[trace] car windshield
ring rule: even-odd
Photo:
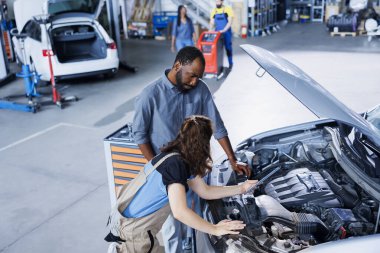
[[[366,113],[366,120],[375,127],[375,129],[380,136],[380,105],[374,109]]]
[[[95,13],[97,8],[100,1],[101,0],[50,0],[49,2],[48,13],[51,14],[57,14],[69,12],[83,12],[92,14]]]
[[[340,131],[342,143],[341,150],[346,154],[348,159],[350,159],[352,163],[356,164],[363,172],[372,178],[377,182],[380,178],[380,147],[374,143],[366,136],[362,133],[355,127],[350,127],[346,125],[341,125]]]

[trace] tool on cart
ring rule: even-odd
[[[23,111],[36,113],[40,105],[40,104],[33,100],[35,99],[33,98],[41,96],[36,92],[36,86],[39,80],[39,77],[36,72],[31,72],[28,64],[26,64],[26,58],[24,45],[24,41],[28,34],[16,33],[18,32],[12,33],[12,36],[16,36],[16,37],[20,42],[23,59],[24,64],[22,66],[22,71],[15,76],[24,78],[24,82],[25,94],[21,95],[28,97],[28,103],[26,104],[15,102],[10,101],[10,99],[14,98],[19,96],[10,96],[0,100],[0,109],[7,109]],[[18,29],[14,29],[14,31]]]
[[[224,73],[223,62],[223,54],[224,56],[223,47],[223,37],[222,39],[223,34],[219,32],[211,31],[206,31],[201,34],[197,43],[197,47],[201,50],[204,56],[206,62],[205,71],[205,77],[216,77],[218,81],[222,77]]]
[[[50,80],[52,88],[52,103],[56,105],[62,109],[63,109],[64,103],[75,101],[78,101],[78,98],[75,96],[67,96],[65,97],[61,96],[58,90],[56,85],[56,81],[54,75],[53,65],[52,60],[52,56],[54,55],[54,51],[52,49],[50,38],[47,38],[46,48],[43,52],[43,56],[48,58],[49,67],[50,71]],[[50,16],[48,15],[39,15],[34,17],[35,20],[39,23],[43,24],[46,32],[45,34],[49,34],[47,28],[47,23],[51,21],[49,21]]]

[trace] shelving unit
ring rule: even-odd
[[[295,8],[296,9],[299,16],[299,20],[302,22],[312,21],[313,22],[323,22],[325,4],[325,0],[293,0],[291,3],[291,15],[295,14],[294,13]],[[307,17],[309,18],[304,18]]]
[[[315,0],[294,0],[292,1],[291,2],[291,11],[292,21],[295,22],[305,22],[310,21],[310,19],[312,15],[313,1]],[[294,15],[298,15],[297,18],[294,18]]]
[[[311,17],[312,22],[323,22],[325,6],[325,0],[312,0],[313,2],[312,8]]]
[[[277,7],[278,3],[274,0],[253,0],[249,1],[248,8],[248,33],[252,36],[262,36],[269,35],[273,32],[276,32],[278,28],[277,19]]]

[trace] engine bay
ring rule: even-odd
[[[214,223],[224,219],[241,220],[247,225],[239,235],[219,238],[210,235],[210,240],[216,251],[227,252],[295,252],[321,243],[377,233],[379,203],[350,178],[334,156],[333,148],[331,144],[332,138],[328,130],[321,128],[277,135],[253,141],[237,150],[235,154],[239,161],[247,163],[252,172],[251,179],[260,180],[256,188],[251,192],[217,200],[208,201],[203,214],[205,218]],[[214,166],[209,178],[209,185],[234,185],[243,183],[248,178],[244,175],[238,175],[233,172],[227,159]]]

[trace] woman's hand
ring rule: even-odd
[[[240,185],[242,190],[241,191],[242,194],[247,193],[247,191],[255,186],[258,181],[256,180],[247,180],[242,184]]]
[[[239,231],[236,230],[241,230],[247,225],[243,224],[243,221],[237,220],[223,220],[218,223],[219,224],[213,225],[215,226],[215,230],[212,234],[216,236],[219,236],[229,234],[239,234]]]

